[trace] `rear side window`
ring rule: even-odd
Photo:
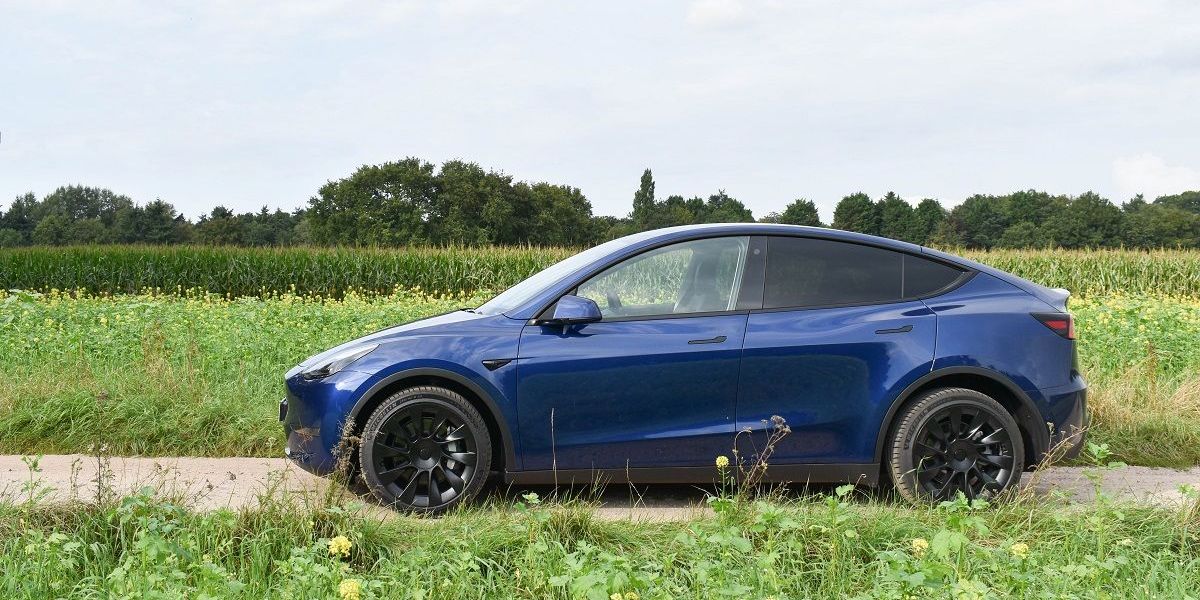
[[[903,292],[904,297],[909,298],[926,296],[945,288],[955,282],[964,272],[957,268],[934,261],[910,255],[904,255]]]
[[[844,242],[809,238],[771,237],[768,242],[763,308],[811,307],[892,302],[926,295],[947,286],[961,275],[961,271],[936,262],[881,248]]]

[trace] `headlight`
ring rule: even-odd
[[[378,344],[369,344],[350,347],[324,358],[318,363],[308,366],[301,374],[304,379],[311,380],[327,377],[338,372],[377,348]]]

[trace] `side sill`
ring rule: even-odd
[[[534,485],[578,485],[617,483],[715,483],[717,479],[716,467],[659,467],[655,468],[550,470],[507,472],[503,476],[506,483]],[[880,465],[876,463],[863,464],[827,464],[781,465],[769,466],[764,480],[777,483],[854,483],[873,487],[878,484]]]

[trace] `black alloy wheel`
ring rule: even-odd
[[[486,426],[477,410],[462,396],[446,388],[423,386],[401,391],[388,398],[373,412],[364,429],[360,451],[360,457],[364,478],[371,489],[382,501],[401,510],[436,513],[474,497],[483,486],[491,468],[491,441]]]
[[[948,388],[929,392],[915,402],[903,413],[892,437],[891,467],[893,480],[900,494],[910,500],[948,500],[961,492],[969,499],[988,499],[1017,484],[1024,466],[1023,442],[1015,419],[995,400],[977,391],[959,388]]]

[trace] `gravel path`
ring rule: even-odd
[[[109,488],[117,494],[128,494],[149,485],[160,493],[186,500],[190,505],[203,510],[252,507],[264,497],[273,498],[287,497],[296,502],[318,501],[327,490],[326,481],[303,472],[285,459],[247,458],[132,458],[114,457],[108,460]],[[83,455],[53,455],[41,457],[37,472],[31,473],[21,456],[0,456],[0,500],[26,501],[32,486],[35,497],[44,502],[96,499],[97,490],[97,460]],[[650,520],[684,519],[703,513],[705,491],[697,487],[676,485],[642,486],[610,485],[599,499],[598,514],[603,518]],[[1142,467],[1128,467],[1104,472],[1102,487],[1106,493],[1121,498],[1167,505],[1182,501],[1179,485],[1190,484],[1200,489],[1200,466],[1185,470]],[[1024,475],[1024,485],[1048,496],[1062,494],[1068,501],[1087,502],[1094,498],[1093,485],[1080,467],[1058,467]],[[556,490],[542,486],[518,489],[495,486],[493,493],[514,497],[530,489],[545,497]],[[382,512],[387,509],[371,507]]]

